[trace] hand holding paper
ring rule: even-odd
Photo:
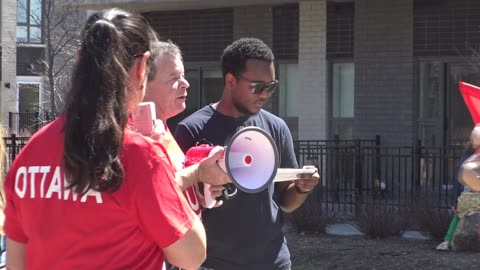
[[[317,168],[314,166],[304,166],[303,169],[305,170],[309,169],[313,169],[316,171],[313,173],[299,173],[297,176],[298,180],[295,180],[295,189],[297,193],[302,193],[306,194],[312,192],[315,187],[318,183],[320,177]]]
[[[277,173],[273,181],[275,182],[292,181],[299,179],[298,174],[303,174],[312,175],[318,171],[316,167],[312,166],[304,166],[304,167],[300,169],[288,168],[279,168],[277,169]]]

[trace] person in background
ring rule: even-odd
[[[151,55],[153,62],[149,74],[144,101],[154,102],[156,115],[154,133],[150,136],[161,143],[166,149],[175,171],[175,179],[181,190],[182,190],[193,211],[201,218],[202,209],[205,205],[204,199],[202,195],[198,190],[198,183],[204,181],[211,184],[210,192],[216,197],[221,195],[222,185],[231,182],[227,175],[217,164],[217,160],[223,157],[223,148],[211,156],[198,163],[185,168],[184,165],[185,157],[182,151],[173,137],[168,127],[167,120],[182,112],[186,109],[186,105],[187,91],[189,84],[185,77],[185,73],[181,51],[179,47],[170,41],[154,41],[151,45]],[[167,263],[167,269],[178,269],[177,267]],[[217,201],[216,207],[221,206],[222,201]]]
[[[454,193],[458,199],[462,192],[467,192],[471,190],[468,187],[463,185],[464,177],[476,180],[473,181],[478,181],[478,163],[475,161],[478,160],[478,155],[477,151],[480,146],[480,126],[478,123],[472,130],[470,135],[470,139],[464,152],[459,158],[457,165],[457,170],[455,174],[454,185]],[[451,242],[457,226],[459,219],[458,212],[455,206],[454,211],[454,216],[450,224],[446,235],[443,240],[436,248],[438,250],[451,250]]]
[[[156,41],[151,43],[151,55],[153,62],[148,78],[147,86],[144,101],[149,101],[154,102],[156,111],[155,130],[151,137],[161,142],[165,147],[176,171],[176,181],[186,197],[194,212],[201,217],[201,211],[204,204],[203,196],[198,191],[198,182],[206,182],[211,184],[211,194],[216,197],[221,195],[222,185],[226,184],[231,182],[227,175],[217,164],[217,160],[223,156],[223,148],[210,157],[197,164],[184,168],[185,157],[182,151],[173,137],[167,125],[167,120],[172,117],[184,111],[186,108],[187,89],[189,88],[189,84],[185,77],[185,73],[181,51],[179,47],[170,41]],[[222,202],[218,201],[216,206],[220,206]]]
[[[5,235],[3,231],[3,226],[5,219],[4,211],[6,202],[5,198],[4,187],[4,167],[6,160],[6,154],[5,145],[3,139],[0,142],[0,270],[5,269],[6,263],[6,239]],[[4,135],[3,129],[4,128],[0,127],[0,135]]]
[[[257,193],[248,193],[238,190],[236,196],[230,200],[223,200],[223,206],[202,211],[202,220],[207,232],[207,258],[201,269],[230,270],[286,270],[291,268],[290,255],[282,229],[283,221],[282,211],[292,212],[302,204],[319,181],[319,173],[299,175],[297,181],[273,183],[266,189]],[[221,58],[224,86],[223,94],[220,100],[201,109],[180,122],[175,131],[175,138],[184,153],[198,142],[205,140],[215,145],[225,145],[226,139],[242,127],[255,126],[265,130],[275,141],[280,157],[280,168],[294,168],[298,167],[293,148],[292,136],[285,122],[278,117],[262,109],[264,105],[278,87],[278,82],[275,78],[274,57],[270,48],[261,40],[254,38],[243,38],[234,42],[225,49]]]
[[[174,180],[174,174],[163,146],[129,129],[127,123],[130,115],[144,97],[146,80],[150,64],[150,42],[155,39],[154,32],[142,16],[117,9],[108,9],[94,14],[88,19],[82,33],[82,42],[72,79],[71,87],[63,115],[34,134],[12,164],[5,181],[6,205],[4,230],[7,237],[7,269],[162,269],[165,258],[184,268],[195,269],[204,261],[206,246],[204,229],[200,220],[192,211]]]
[[[461,193],[469,190],[465,187],[461,185],[458,179],[459,173],[460,168],[465,161],[475,152],[475,149],[473,148],[472,139],[466,144],[464,151],[457,160],[454,174],[452,194],[454,198],[455,203],[452,207],[454,215],[450,224],[447,232],[442,242],[436,246],[437,250],[451,250],[451,242],[457,226],[459,219],[459,217],[456,212],[456,202]]]

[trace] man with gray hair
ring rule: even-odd
[[[210,190],[213,196],[221,196],[222,185],[231,182],[226,174],[217,164],[217,160],[223,157],[223,149],[217,153],[197,164],[184,168],[184,163],[185,157],[182,151],[173,137],[166,123],[168,119],[184,111],[186,107],[185,103],[187,96],[187,91],[189,84],[185,77],[182,55],[179,47],[170,41],[156,41],[151,43],[151,55],[153,62],[149,75],[144,100],[154,102],[156,111],[155,130],[151,137],[156,140],[160,141],[166,149],[175,171],[176,171],[175,179],[178,185],[185,195],[192,208],[197,215],[201,217],[201,206],[204,205],[202,196],[198,192],[197,183],[205,181],[212,185]],[[218,202],[216,206],[220,206],[222,202]]]

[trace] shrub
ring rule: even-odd
[[[398,207],[389,205],[384,200],[375,200],[367,203],[362,206],[360,211],[357,215],[357,219],[359,227],[365,234],[368,238],[384,238],[392,236],[396,236],[407,227],[409,221],[406,217],[406,210]]]
[[[329,213],[324,209],[322,209],[322,203],[318,201],[317,197],[314,191],[301,206],[292,213],[287,216],[289,222],[295,231],[299,233],[306,232],[325,233],[327,225],[331,223],[334,219],[334,215]]]
[[[422,231],[429,235],[431,239],[439,240],[443,239],[447,231],[452,218],[452,213],[448,209],[439,207],[434,204],[433,200],[430,196],[423,194],[423,196],[419,194],[412,201],[409,207],[412,214],[412,218],[414,219],[414,224]]]

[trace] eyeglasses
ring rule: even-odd
[[[273,81],[269,83],[252,81],[241,76],[241,75],[238,74],[234,77],[241,79],[250,83],[251,85],[251,92],[254,94],[260,94],[266,89],[268,94],[273,94],[276,90],[277,89],[279,84],[278,80],[273,79]]]

